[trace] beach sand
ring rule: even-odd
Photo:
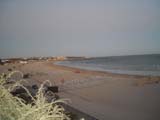
[[[17,70],[22,72],[25,74],[29,73],[31,75],[27,79],[28,83],[24,83],[31,85],[35,84],[39,85],[46,80],[50,80],[52,84],[57,84],[60,88],[59,94],[61,98],[69,98],[71,101],[70,105],[75,108],[88,114],[100,120],[155,120],[159,120],[160,118],[160,77],[143,76],[114,74],[105,72],[92,71],[55,65],[54,65],[52,61],[47,62],[30,62],[27,64],[13,63],[6,65],[0,66],[0,73],[9,73],[8,69]]]

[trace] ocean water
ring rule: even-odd
[[[154,54],[150,55],[139,55],[121,56],[103,57],[99,57],[86,60],[78,60],[66,61],[58,62],[55,64],[66,66],[73,67],[90,70],[101,71],[105,71],[113,73],[126,74],[135,75],[139,75],[156,76],[160,76],[160,54]]]

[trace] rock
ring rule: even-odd
[[[48,86],[46,91],[50,91],[54,93],[58,93],[58,86]]]
[[[17,87],[19,88],[14,88],[16,89],[10,92],[13,96],[16,96],[18,94],[27,93],[25,89],[21,87]]]
[[[24,73],[23,78],[29,78],[30,76],[30,74],[28,73],[26,74],[25,75]]]
[[[32,96],[30,96],[26,93],[20,93],[22,94],[17,94],[16,96],[24,100],[26,104],[32,103],[33,101],[31,97]]]
[[[32,86],[26,86],[27,89],[33,97],[35,96],[38,91],[38,87],[37,89],[32,88]]]
[[[10,68],[7,70],[11,72],[13,70]]]
[[[21,87],[19,87],[15,88],[13,91],[9,92],[14,96],[16,96],[24,100],[26,104],[27,103],[31,103],[32,101],[31,96],[29,96],[29,95],[25,89]],[[34,89],[30,86],[25,86],[26,88],[34,98],[36,94],[38,90],[39,89],[36,90]]]
[[[38,89],[38,86],[36,85],[32,85],[33,90],[34,89]]]
[[[55,94],[54,96],[56,100],[60,99],[59,95]]]
[[[60,98],[59,95],[50,91],[46,92],[48,93],[45,93],[46,100],[49,102],[51,102],[59,99]]]

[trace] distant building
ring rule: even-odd
[[[19,63],[23,64],[27,64],[28,62],[24,60],[25,61],[19,61]]]
[[[55,57],[55,60],[66,60],[66,57],[62,56],[57,56],[59,57]]]
[[[86,57],[82,57],[84,56],[80,57],[73,57],[75,56],[71,57],[73,56],[68,56],[67,59],[70,60],[82,60],[86,59]]]

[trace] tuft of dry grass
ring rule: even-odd
[[[65,113],[65,111],[63,107],[57,104],[60,103],[65,103],[66,101],[61,99],[59,100],[53,101],[49,103],[47,101],[43,93],[44,85],[44,83],[41,85],[35,97],[33,97],[27,89],[21,83],[21,81],[16,82],[13,84],[9,86],[7,86],[7,80],[14,74],[18,72],[19,71],[14,71],[7,75],[3,74],[0,75],[0,120],[70,120],[70,119]],[[26,91],[33,101],[33,103],[29,104],[25,104],[25,101],[20,98],[17,97],[12,95],[10,92],[17,86],[23,87]],[[19,73],[23,76],[23,75],[20,71]]]

